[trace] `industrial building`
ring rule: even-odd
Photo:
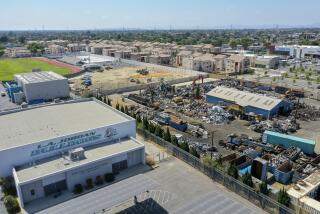
[[[236,89],[232,88],[223,87],[219,86],[207,93],[207,102],[219,105],[219,104],[226,105],[236,104],[242,108],[243,113],[253,113],[256,115],[260,115],[265,118],[270,118],[279,114],[282,114],[286,112],[290,111],[291,107],[290,103],[278,98],[270,97],[264,95],[256,94],[245,91],[240,91]]]
[[[95,99],[82,100],[38,106],[4,112],[0,113],[0,134],[2,139],[0,143],[0,176],[13,176],[21,205],[49,195],[64,191],[72,191],[77,183],[85,185],[86,179],[90,178],[94,179],[107,173],[117,173],[122,170],[132,166],[145,163],[144,145],[136,140],[136,121],[130,117]]]
[[[320,214],[320,203],[318,197],[319,199],[320,187],[320,171],[319,172],[319,169],[303,180],[297,182],[294,186],[290,188],[287,192],[291,200],[290,200],[293,205],[297,207],[302,208],[310,213],[316,214]]]
[[[65,98],[69,97],[70,92],[67,78],[53,72],[50,71],[46,72],[36,72],[17,74],[15,76],[15,81],[9,82],[6,85],[6,89],[9,96],[12,102],[19,104],[26,102],[31,104],[38,103],[50,100],[53,100],[57,98]]]
[[[298,137],[290,135],[283,134],[276,132],[269,131],[265,131],[262,138],[263,142],[266,143],[275,145],[279,145],[285,148],[287,148],[294,147],[299,148],[305,153],[310,155],[314,154],[315,144],[316,146],[316,141]]]
[[[314,46],[296,45],[285,45],[283,46],[276,46],[274,51],[277,55],[278,54],[286,56],[289,56],[301,59],[302,58],[320,58],[320,46]]]

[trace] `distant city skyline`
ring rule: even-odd
[[[20,0],[2,1],[2,10],[0,14],[0,30],[83,30],[106,29],[192,29],[266,28],[309,27],[320,27],[320,14],[318,11],[320,7],[320,1],[316,0],[280,0],[257,1],[247,0],[202,0],[198,1],[192,0],[161,0],[157,1],[153,0],[120,0],[116,1],[106,0],[102,1],[96,0],[70,0],[66,1],[60,0],[30,0],[26,1]]]

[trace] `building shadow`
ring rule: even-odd
[[[117,213],[118,214],[166,214],[170,213],[166,210],[152,198],[149,198],[141,202],[139,202],[132,206],[128,208]]]

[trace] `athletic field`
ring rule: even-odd
[[[51,60],[47,60],[49,59],[44,60],[44,58],[25,58],[21,59],[8,59],[0,60],[0,81],[4,81],[13,80],[14,78],[14,74],[30,72],[34,69],[40,69],[43,71],[52,71],[57,73],[63,75],[69,74],[75,72],[69,65],[61,63],[54,63],[57,61]]]

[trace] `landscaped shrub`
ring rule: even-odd
[[[113,182],[114,180],[114,174],[112,173],[108,173],[104,175],[105,181],[106,182]]]
[[[2,192],[3,192],[5,196],[8,195],[17,196],[17,194],[14,181],[13,177],[9,176],[7,177],[1,177],[0,180],[0,184],[2,188]]]
[[[96,185],[102,185],[104,182],[102,176],[97,176],[96,179],[96,183],[95,181]]]
[[[74,191],[72,191],[76,194],[79,194],[83,192],[83,186],[80,184],[76,184],[74,187]]]
[[[94,187],[93,182],[94,181],[90,178],[89,177],[86,181],[86,189],[92,189]]]
[[[12,214],[20,212],[20,210],[21,210],[18,202],[16,198],[10,195],[6,196],[5,195],[3,202],[4,200],[4,204],[8,212],[8,213]]]

